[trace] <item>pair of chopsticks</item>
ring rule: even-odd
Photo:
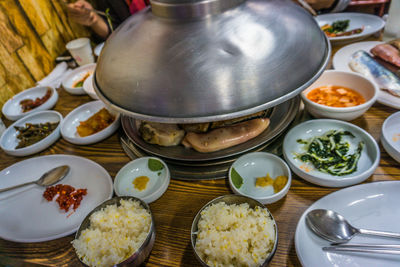
[[[392,245],[374,244],[333,244],[332,246],[328,247],[322,247],[323,251],[334,252],[352,252],[373,253],[389,254],[394,255],[400,255],[400,245],[390,244]]]
[[[317,16],[317,12],[304,0],[297,0],[298,3],[304,8],[308,11],[314,16]]]

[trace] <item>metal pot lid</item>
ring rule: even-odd
[[[169,3],[165,0],[152,1],[152,9],[148,8],[127,19],[110,37],[106,42],[97,64],[94,82],[95,89],[101,100],[113,109],[126,115],[145,120],[173,123],[190,123],[223,120],[250,114],[279,104],[297,95],[319,77],[328,63],[330,52],[329,42],[313,18],[304,10],[290,1],[274,0],[223,0],[210,0],[199,2],[184,3],[180,0],[176,3]]]

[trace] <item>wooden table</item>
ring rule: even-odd
[[[224,180],[189,181],[172,180],[165,194],[150,206],[155,219],[156,229],[156,240],[151,254],[146,262],[146,266],[198,266],[190,244],[190,231],[192,220],[200,208],[209,201],[219,196],[232,193],[226,179]],[[270,266],[300,266],[295,250],[294,241],[295,230],[298,221],[303,212],[314,202],[322,197],[339,189],[322,187],[306,182],[295,175],[291,187],[286,197],[274,204],[267,205],[277,222],[279,233],[279,242],[278,248]],[[72,235],[52,241],[37,243],[15,243],[0,239],[0,265],[21,266],[33,266],[37,264],[47,266],[81,266],[70,243],[75,236]],[[119,169],[131,160],[123,151],[119,142],[118,133],[114,135],[103,141],[94,145],[82,146],[73,145],[62,139],[43,152],[34,156],[57,154],[65,154],[82,156],[92,160],[103,166],[110,174],[114,178]],[[365,115],[352,122],[368,131],[378,142],[383,121],[397,110],[376,103]],[[397,164],[383,149],[381,145],[381,160],[379,166],[373,175],[365,183],[387,180],[400,180],[400,171]],[[55,109],[65,117],[71,110],[91,100],[88,96],[71,96],[63,90],[59,90],[60,97]],[[18,158],[7,155],[0,150],[0,170],[27,158]],[[12,122],[6,121],[7,127]]]

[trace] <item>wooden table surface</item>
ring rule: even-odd
[[[190,244],[190,231],[192,220],[200,208],[209,201],[219,196],[232,193],[227,180],[185,181],[172,179],[168,189],[162,197],[150,205],[155,219],[156,231],[156,240],[150,256],[146,262],[146,266],[198,266]],[[322,197],[341,189],[321,187],[307,182],[294,175],[291,187],[285,198],[273,204],[267,206],[272,213],[277,222],[279,233],[278,247],[270,266],[300,266],[295,250],[294,238],[297,222],[304,211],[313,203]],[[75,235],[71,235],[53,241],[37,243],[16,243],[0,239],[0,266],[34,266],[38,265],[51,266],[81,266],[70,243]],[[85,146],[72,145],[63,139],[59,139],[56,143],[44,151],[33,156],[60,154],[76,155],[85,157],[98,163],[106,169],[113,179],[118,171],[130,160],[121,147],[119,140],[118,133],[99,143]],[[352,122],[366,130],[379,142],[381,127],[385,119],[397,110],[376,103],[367,113]],[[400,179],[400,171],[397,164],[383,149],[379,143],[381,151],[381,161],[373,176],[367,179],[364,183],[379,181]],[[88,96],[72,96],[59,88],[60,98],[54,109],[60,112],[64,117],[73,109],[91,100]],[[30,157],[18,158],[6,155],[3,151],[0,151],[0,170]],[[12,122],[6,121],[7,127]]]

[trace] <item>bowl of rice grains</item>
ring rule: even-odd
[[[277,248],[278,238],[278,231],[276,223],[270,211],[259,202],[251,198],[239,195],[227,195],[216,198],[208,203],[198,212],[193,221],[191,231],[191,243],[196,257],[203,266],[247,266],[251,267],[266,266],[271,260]]]
[[[125,197],[116,197],[106,201],[98,206],[86,216],[77,232],[72,244],[80,261],[86,266],[94,266],[98,267],[103,266],[139,266],[149,255],[152,249],[155,239],[155,229],[151,212],[149,207],[146,203],[135,197],[123,196]]]

